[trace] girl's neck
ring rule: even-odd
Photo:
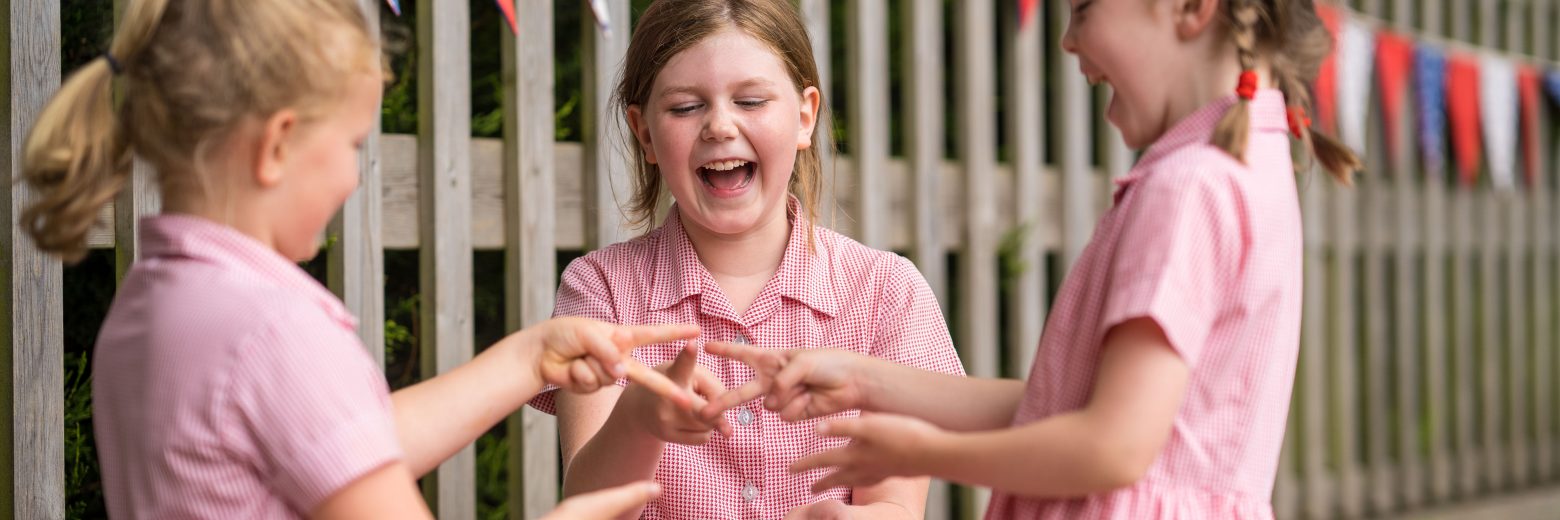
[[[715,280],[738,316],[742,315],[758,294],[778,270],[790,239],[791,223],[783,206],[781,212],[745,233],[729,235],[713,233],[685,219],[681,219],[685,231],[702,264]]]
[[[1224,97],[1234,95],[1242,70],[1232,45],[1219,43],[1194,58],[1196,63],[1186,69],[1193,72],[1186,75],[1186,88],[1178,90],[1170,99],[1170,104],[1167,108],[1164,131],[1167,131],[1188,116],[1205,106]],[[1266,59],[1257,58],[1254,70],[1257,74],[1259,88],[1278,88],[1273,82],[1270,65]]]

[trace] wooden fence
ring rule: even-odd
[[[1417,166],[1413,132],[1399,133],[1401,155],[1388,162],[1378,117],[1374,115],[1368,169],[1354,190],[1339,188],[1318,173],[1301,176],[1306,229],[1303,344],[1290,427],[1274,500],[1281,518],[1385,515],[1555,485],[1560,466],[1557,245],[1554,126],[1545,120],[1543,185],[1514,193],[1451,188]],[[1135,157],[1101,119],[1098,93],[1079,75],[1076,60],[1055,49],[1070,8],[1065,0],[1046,1],[1035,21],[1019,27],[1012,1],[852,0],[844,20],[831,20],[827,1],[800,0],[826,84],[843,81],[849,155],[826,156],[828,223],[874,247],[904,251],[921,269],[948,311],[967,370],[977,376],[1025,377],[1041,332],[1048,292],[1080,253],[1109,198],[1112,178],[1126,172]],[[607,0],[615,30],[584,29],[584,142],[554,142],[554,1],[516,0],[520,37],[502,36],[504,139],[471,139],[468,1],[420,0],[417,28],[419,127],[417,135],[376,135],[362,151],[363,184],[328,231],[339,240],[329,251],[329,284],[361,320],[363,342],[383,361],[384,249],[419,249],[423,374],[442,372],[472,356],[472,249],[505,250],[505,323],[512,330],[550,315],[558,250],[587,250],[630,237],[616,203],[625,199],[628,165],[605,102],[628,42],[629,0]],[[30,194],[21,185],[2,183],[0,324],[7,347],[1,355],[0,516],[62,518],[62,267],[36,251],[15,224]],[[1348,4],[1406,32],[1551,60],[1560,52],[1560,4],[1551,0],[1356,0]],[[25,131],[60,80],[60,0],[3,0],[0,88],[5,134],[0,166],[16,177]],[[556,430],[552,418],[527,410],[509,419],[511,517],[533,518],[550,509],[558,497]],[[131,188],[107,211],[91,245],[115,248],[119,273],[135,258],[135,217],[158,207],[149,172],[138,165]],[[427,494],[441,519],[474,517],[474,458],[468,447],[426,480]],[[984,508],[985,491],[935,485],[929,517],[974,517]],[[830,26],[844,27],[847,62],[830,65]],[[897,51],[899,106],[891,106],[890,58]],[[1025,266],[1002,292],[999,263]],[[902,154],[891,154],[893,126],[903,127]],[[890,42],[889,19],[900,21],[905,34]]]

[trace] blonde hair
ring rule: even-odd
[[[783,64],[799,92],[809,87],[819,87],[821,81],[806,28],[795,6],[785,0],[656,0],[642,14],[635,29],[625,58],[623,73],[613,97],[612,107],[625,114],[629,106],[647,104],[657,75],[672,57],[723,29],[734,27],[770,47]],[[820,137],[815,131],[810,148],[798,151],[789,189],[800,201],[801,211],[809,223],[808,235],[810,245],[822,183],[821,147],[830,145],[826,136]],[[644,151],[637,139],[627,138],[634,154],[633,192],[626,209],[630,222],[637,227],[648,227],[664,193],[659,168],[645,160]],[[825,117],[824,95],[820,89],[819,121]]]
[[[22,211],[21,225],[41,249],[73,263],[85,254],[85,240],[100,208],[115,197],[127,180],[132,155],[143,158],[159,171],[162,186],[194,182],[205,147],[224,138],[243,117],[267,116],[285,108],[295,108],[306,121],[318,116],[339,98],[353,74],[377,71],[376,40],[355,0],[140,0],[130,3],[106,56],[87,64],[69,77],[39,116],[25,143],[22,176],[36,194],[36,200]],[[121,88],[116,102],[110,88],[117,78]]]
[[[1274,82],[1283,93],[1290,108],[1310,112],[1309,85],[1315,80],[1321,61],[1332,51],[1333,39],[1316,13],[1312,0],[1225,0],[1223,11],[1237,49],[1242,70],[1252,70],[1259,52],[1270,60]],[[1336,180],[1346,185],[1352,184],[1352,174],[1363,166],[1352,151],[1332,137],[1309,127],[1299,134],[1304,147]],[[1211,143],[1243,160],[1249,128],[1249,109],[1247,99],[1239,99],[1217,124]]]

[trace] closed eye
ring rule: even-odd
[[[668,111],[675,115],[687,115],[703,106],[700,104],[689,104],[685,105],[675,106],[668,109]]]

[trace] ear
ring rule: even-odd
[[[810,147],[816,126],[818,113],[821,103],[821,94],[817,87],[810,86],[802,91],[799,115],[799,126],[797,138],[797,150],[804,150]]]
[[[1197,38],[1216,23],[1222,10],[1225,0],[1175,0],[1176,5],[1174,15],[1178,36],[1185,40],[1189,40]]]
[[[273,187],[282,181],[286,172],[286,163],[289,157],[289,149],[292,133],[298,130],[299,121],[297,113],[290,109],[284,109],[273,114],[264,120],[260,132],[259,152],[256,157],[255,180],[258,185],[263,188]]]
[[[644,117],[641,105],[629,105],[626,112],[626,118],[631,131],[639,144],[646,162],[650,164],[656,164],[657,160],[653,146],[648,124]]]

